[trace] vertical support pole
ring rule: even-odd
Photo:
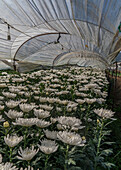
[[[117,77],[118,65],[116,60],[116,64],[115,77],[115,89],[116,91],[117,81]]]

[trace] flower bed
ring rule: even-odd
[[[107,126],[115,120],[113,118],[114,112],[108,109],[106,102],[108,87],[108,82],[105,73],[100,71],[96,71],[89,69],[81,69],[78,67],[67,68],[62,70],[42,70],[24,74],[9,74],[6,72],[2,72],[0,76],[0,109],[1,113],[0,118],[0,132],[1,136],[0,141],[0,154],[1,152],[0,169],[13,170],[19,169],[21,170],[26,168],[29,169],[39,170],[43,169],[60,170],[76,170],[106,168],[110,169],[114,164],[107,162],[105,158],[113,152],[109,147],[112,143],[106,139],[109,136],[111,131]]]

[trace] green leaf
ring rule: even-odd
[[[103,145],[105,144],[110,145],[117,143],[115,142],[105,142],[103,143],[101,144]]]
[[[101,163],[104,168],[108,168],[109,169],[113,167],[114,167],[116,166],[112,163],[108,162],[105,162]]]
[[[104,155],[107,156],[112,153],[113,153],[112,149],[108,149],[101,151],[101,152],[100,156]]]
[[[82,168],[75,166],[74,166],[69,169],[71,170],[82,170]]]
[[[71,157],[68,161],[68,165],[72,165],[70,164],[75,165],[76,165],[76,163]]]

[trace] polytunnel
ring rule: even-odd
[[[57,66],[70,65],[89,66],[96,67],[104,69],[110,66],[111,63],[115,58],[121,49],[121,36],[120,32],[121,10],[121,0],[1,0],[0,3],[0,60],[14,68],[15,70],[22,71],[28,71],[41,66]]]

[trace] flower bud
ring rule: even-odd
[[[97,123],[99,123],[99,119],[97,119]]]
[[[3,123],[4,128],[6,128],[10,126],[8,121],[7,121]]]
[[[83,135],[82,140],[86,140],[85,135],[84,137]]]

